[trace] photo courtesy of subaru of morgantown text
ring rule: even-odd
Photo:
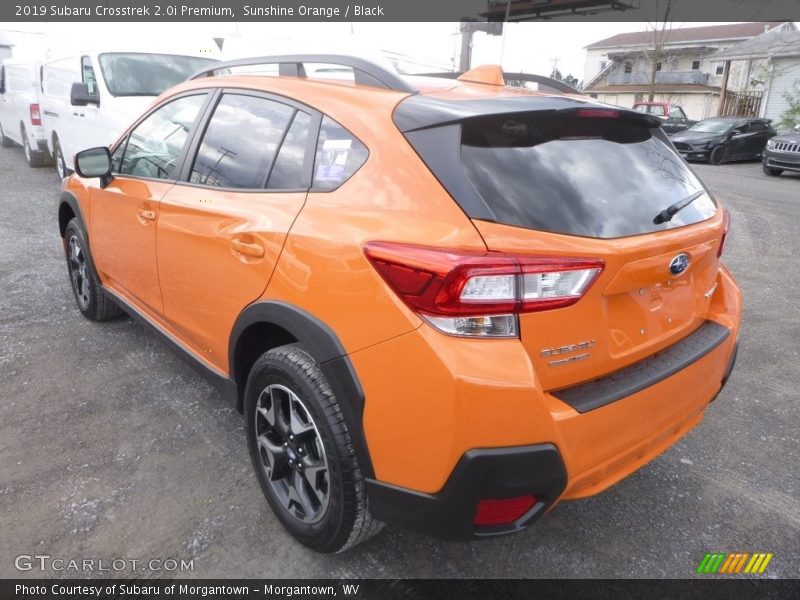
[[[201,65],[186,81],[165,91],[113,144],[78,151],[60,197],[58,222],[74,297],[85,318],[101,322],[126,312],[141,318],[197,363],[243,415],[255,474],[276,517],[299,542],[321,552],[340,552],[368,538],[387,523],[454,540],[499,536],[525,529],[561,501],[597,494],[650,461],[694,427],[725,384],[735,363],[742,299],[722,260],[729,220],[727,212],[673,147],[655,114],[599,103],[558,80],[538,77],[539,91],[506,86],[501,67],[480,66],[455,78],[403,77],[373,62],[346,55],[267,56]],[[72,89],[74,105],[94,103],[85,89]],[[316,77],[334,71],[351,77]]]

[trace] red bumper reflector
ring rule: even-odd
[[[513,523],[531,509],[536,503],[536,498],[533,496],[523,496],[506,499],[486,499],[479,501],[476,512],[474,521],[474,525],[479,526],[487,526],[507,524]]]

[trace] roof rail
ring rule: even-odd
[[[228,68],[276,64],[279,68],[279,75],[284,76],[306,78],[304,63],[320,63],[348,67],[353,69],[356,84],[364,85],[409,93],[417,93],[416,89],[398,75],[384,67],[368,60],[352,56],[329,54],[299,54],[297,55],[286,55],[255,57],[214,63],[192,74],[188,79],[192,80],[205,76],[213,76],[215,72]]]
[[[583,94],[579,90],[562,81],[549,77],[539,75],[517,72],[502,72],[503,78],[506,82],[511,81],[517,81],[534,82],[548,87],[562,93],[571,94]],[[420,75],[431,77],[439,77],[451,79],[457,79],[465,73],[459,72],[443,72],[441,73],[428,73]]]

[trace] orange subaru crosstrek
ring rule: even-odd
[[[164,93],[112,147],[80,151],[60,197],[59,224],[74,294],[81,313],[97,322],[128,312],[157,330],[214,382],[246,418],[247,441],[260,485],[277,518],[298,541],[320,552],[339,552],[370,536],[384,521],[450,539],[490,537],[522,530],[561,500],[585,497],[605,489],[654,458],[697,424],[726,381],[734,365],[741,308],[740,291],[721,261],[729,219],[711,193],[678,155],[652,116],[605,105],[541,77],[539,91],[504,86],[500,68],[480,67],[455,80],[403,77],[356,57],[301,55],[220,63]],[[262,74],[241,73],[258,64]]]

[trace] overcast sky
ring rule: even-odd
[[[245,23],[57,23],[0,23],[0,31],[4,30],[16,45],[15,55],[26,59],[44,57],[49,50],[52,58],[64,52],[81,50],[75,46],[75,40],[90,40],[101,47],[104,42],[97,35],[112,41],[116,49],[128,42],[141,48],[143,35],[156,49],[165,39],[193,51],[198,45],[210,43],[210,37],[226,37],[225,58],[292,52],[332,52],[366,55],[379,51],[389,52],[408,57],[408,63],[419,63],[417,71],[451,68],[458,57],[460,39],[457,23],[252,23]],[[647,29],[647,23],[592,23],[579,21],[573,22],[508,23],[505,37],[475,34],[472,65],[497,64],[502,60],[505,70],[549,74],[556,60],[562,73],[584,78],[585,45],[621,32],[640,31]],[[674,23],[675,28],[697,26],[706,23]]]

